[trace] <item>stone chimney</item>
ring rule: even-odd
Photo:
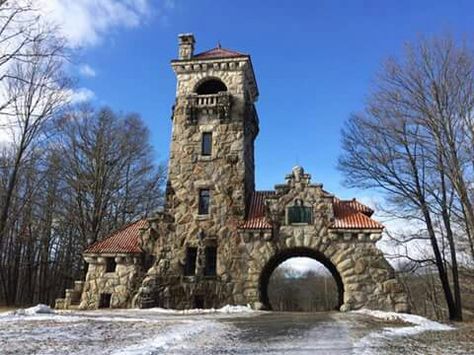
[[[187,60],[192,58],[194,53],[194,46],[195,42],[194,35],[191,33],[187,33],[185,34],[180,34],[178,35],[179,41],[179,59],[182,60]]]

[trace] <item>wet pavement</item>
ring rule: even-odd
[[[465,354],[474,348],[470,338],[460,345],[459,338],[453,337],[452,347],[442,339],[451,331],[428,332],[428,338],[421,332],[410,332],[416,328],[411,325],[399,322],[381,320],[364,314],[331,312],[319,313],[293,313],[259,312],[190,314],[167,313],[162,311],[144,310],[109,310],[105,311],[71,312],[57,314],[17,317],[0,317],[0,354],[181,354],[299,354],[385,354],[410,353],[425,354],[436,353]],[[408,330],[409,336],[401,336],[395,330]]]
[[[351,331],[347,321],[338,320],[337,313],[268,313],[253,318],[225,320],[225,322],[230,322],[237,330],[234,341],[238,344],[238,348],[232,351],[236,354],[251,354],[255,353],[274,354],[313,354],[317,353],[352,354],[354,350],[354,342],[351,336]],[[225,350],[220,347],[215,351]]]

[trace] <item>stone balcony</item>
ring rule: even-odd
[[[199,95],[194,93],[187,96],[185,106],[185,112],[188,122],[192,123],[196,123],[200,115],[216,116],[219,120],[224,121],[230,119],[230,115],[232,102],[232,96],[227,92],[220,92],[216,94]]]

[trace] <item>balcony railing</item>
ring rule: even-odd
[[[226,105],[230,103],[230,94],[226,92],[219,92],[221,93],[202,95],[192,94],[187,97],[189,105],[196,107],[215,107],[221,105]]]
[[[192,94],[187,97],[186,108],[185,112],[189,121],[193,122],[197,120],[198,114],[203,113],[212,114],[216,114],[219,119],[224,120],[230,118],[231,99],[231,95],[227,92],[220,92],[216,94],[210,94],[202,95]]]

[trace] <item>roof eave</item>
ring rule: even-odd
[[[358,230],[366,232],[380,232],[384,230],[386,228],[383,226],[379,227],[369,227],[371,228],[365,227],[329,227],[328,230],[335,231],[343,232],[346,231],[351,231]]]
[[[241,58],[245,58],[250,60],[251,62],[250,55],[245,54],[241,54],[243,55],[227,56],[206,57],[193,57],[189,59],[172,59],[170,62],[173,64],[178,63],[182,64],[183,63],[190,63],[198,61],[204,61],[225,60],[231,60]]]
[[[142,251],[138,252],[139,251],[130,252],[132,251],[121,251],[113,252],[107,251],[109,252],[83,252],[82,255],[84,257],[104,256],[108,256],[125,255],[139,255],[145,252]]]

